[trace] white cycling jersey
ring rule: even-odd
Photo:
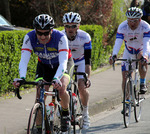
[[[84,50],[86,49],[90,49],[92,48],[91,43],[91,38],[89,34],[84,31],[79,29],[78,31],[77,29],[77,34],[74,40],[72,41],[68,40],[69,47],[71,50],[72,56],[74,60],[75,64],[77,64],[77,62],[84,60]],[[61,31],[66,34],[65,30]]]
[[[123,42],[124,39],[125,45],[125,49],[129,52],[127,53],[133,54],[137,54],[141,51],[143,51],[143,57],[145,57],[149,55],[149,50],[150,52],[149,48],[150,42],[150,25],[146,22],[142,20],[140,21],[139,25],[135,30],[131,30],[129,26],[128,25],[127,19],[126,21],[122,22],[119,26],[117,32],[116,38],[115,45],[113,49],[113,55],[117,55]]]
[[[75,65],[78,65],[77,71],[80,72],[85,72],[85,61],[84,54],[84,50],[88,49],[92,49],[91,40],[91,39],[90,35],[86,32],[82,30],[78,29],[77,32],[77,34],[74,40],[72,41],[68,40],[68,44],[72,54],[72,56],[74,60]],[[77,79],[83,78],[84,77],[80,75],[76,77],[78,78]],[[67,35],[64,29],[62,32]]]

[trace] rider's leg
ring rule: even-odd
[[[89,92],[86,88],[85,84],[84,79],[79,79],[78,82],[78,86],[81,100],[83,107],[83,122],[84,120],[83,125],[83,129],[88,129],[90,125],[90,121],[88,109],[89,96]]]
[[[69,104],[70,98],[68,93],[66,89],[67,89],[67,85],[69,84],[69,78],[67,76],[63,76],[61,79],[62,85],[63,86],[58,89],[59,91],[59,96],[61,99],[61,104],[62,108],[67,109],[69,108]]]
[[[84,79],[79,79],[78,82],[78,86],[81,100],[83,106],[88,106],[89,94],[89,92],[86,88],[85,84]]]
[[[141,60],[139,63],[139,67],[140,81],[140,91],[141,93],[145,93],[147,91],[146,82],[146,77],[148,66],[147,64],[142,65]],[[138,58],[139,60],[142,56],[142,52],[138,54]],[[145,67],[145,69],[142,68]]]

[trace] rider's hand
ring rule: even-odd
[[[142,56],[141,58],[141,62],[143,66],[147,64],[147,58],[146,58]]]
[[[25,81],[25,79],[23,78],[15,78],[13,81],[13,85],[16,89],[17,88],[21,85],[19,84]]]
[[[118,56],[114,55],[109,57],[109,62],[111,66],[115,61],[117,58],[117,57]]]
[[[86,88],[89,88],[91,85],[91,81],[88,79],[86,83]]]
[[[62,87],[62,83],[58,78],[54,78],[52,81],[52,84],[54,89],[58,89],[58,88]]]

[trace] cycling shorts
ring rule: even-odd
[[[77,65],[77,70],[75,71],[80,72],[85,72],[85,60],[81,60],[83,61],[76,62],[75,65],[76,67]],[[83,75],[77,75],[77,80],[80,79],[84,79]]]
[[[127,49],[125,49],[123,55],[123,59],[130,59],[128,58],[136,59],[138,54],[142,51],[137,52],[139,53],[133,54],[129,53]],[[129,69],[129,63],[125,61],[122,61],[121,65],[122,67],[122,71],[128,71]],[[133,62],[132,65],[133,69],[135,69],[136,65],[135,63],[137,62]]]
[[[52,69],[51,65],[47,64],[43,64],[42,62],[38,61],[37,65],[36,74],[36,79],[42,77],[43,77],[44,80],[48,82],[51,82],[53,79],[54,75],[55,75],[58,68],[58,66],[53,68]],[[72,77],[73,73],[74,62],[73,61],[72,57],[68,59],[67,65],[67,69],[65,73],[63,74],[69,76],[69,78]]]

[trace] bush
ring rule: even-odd
[[[18,67],[21,55],[21,49],[23,40],[25,35],[28,31],[7,31],[3,32],[0,32],[0,68],[0,77],[1,75],[0,84],[0,94],[3,93],[7,92],[12,91],[12,83],[14,78],[19,78],[19,72]],[[35,57],[34,53],[31,57],[31,59],[28,65],[28,74],[27,72],[28,77],[30,80],[34,78],[35,76],[35,64],[37,61],[37,56]]]

